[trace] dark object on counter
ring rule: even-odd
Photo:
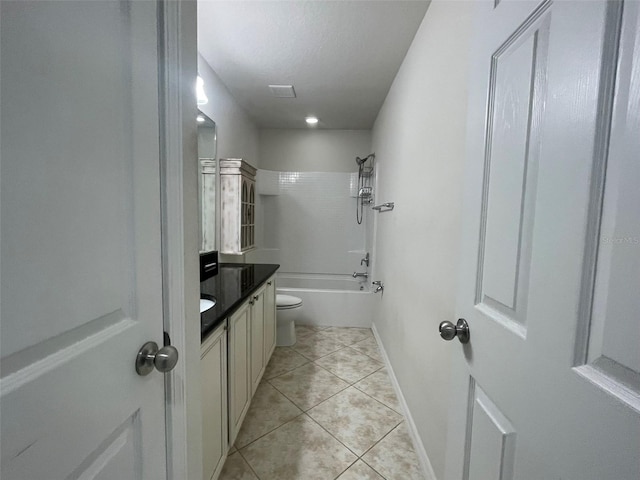
[[[207,280],[209,278],[218,274],[218,251],[210,251],[212,252],[200,253],[200,282]]]
[[[223,263],[219,265],[218,274],[200,282],[201,298],[215,298],[216,302],[215,306],[201,314],[201,340],[204,341],[207,335],[213,331],[223,320],[229,316],[279,269],[279,264],[243,264]]]

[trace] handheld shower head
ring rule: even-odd
[[[375,157],[375,153],[373,153],[363,158],[357,157],[356,156],[356,161],[357,165],[362,166],[364,163],[370,159],[376,158]]]
[[[358,224],[361,224],[363,219],[363,212],[364,204],[372,203],[372,188],[369,183],[373,166],[369,167],[365,167],[365,163],[370,159],[375,159],[375,153],[372,153],[363,158],[356,157],[356,162],[358,166],[358,196],[356,206],[356,220]]]

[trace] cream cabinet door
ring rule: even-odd
[[[275,274],[266,283],[264,295],[264,362],[265,368],[268,363],[275,348],[276,340],[276,285]]]
[[[233,445],[249,406],[251,398],[250,369],[250,330],[251,314],[249,302],[245,302],[229,319],[228,342],[228,363],[229,401],[229,445]]]
[[[255,392],[264,372],[265,365],[264,350],[264,326],[265,286],[262,286],[259,290],[254,293],[250,301],[251,307],[251,331],[250,335],[251,341],[251,376],[252,394]]]
[[[201,378],[202,400],[203,460],[203,480],[210,480],[218,476],[223,466],[228,449],[228,419],[227,396],[227,325],[226,321],[216,329],[203,344],[201,350]]]

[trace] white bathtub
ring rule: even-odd
[[[323,326],[362,327],[370,328],[372,324],[373,310],[377,296],[371,293],[367,283],[362,283],[346,275],[319,275],[283,274],[278,273],[276,280],[278,293],[296,296],[302,299],[303,305],[299,324]]]

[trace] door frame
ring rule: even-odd
[[[202,446],[200,392],[200,329],[199,314],[196,306],[199,295],[199,283],[197,179],[197,140],[195,82],[197,74],[197,2],[179,2],[168,0],[158,0],[157,7],[158,35],[158,57],[160,171],[161,184],[163,307],[164,329],[171,336],[171,342],[179,351],[180,359],[174,370],[165,377],[165,404],[167,479],[202,478]]]

